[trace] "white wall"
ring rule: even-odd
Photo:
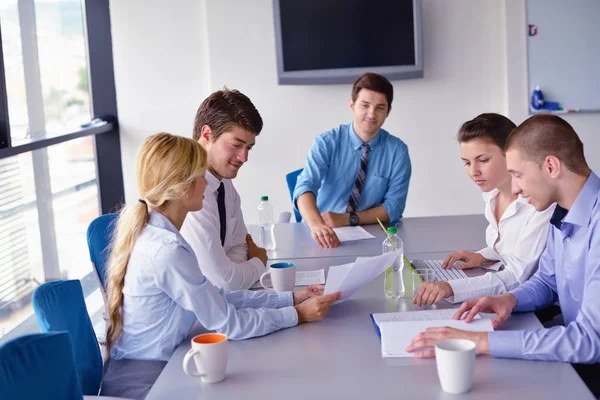
[[[135,176],[135,154],[143,139],[150,135],[161,131],[190,136],[195,113],[202,100],[211,93],[207,57],[207,42],[206,25],[203,21],[205,13],[203,1],[191,0],[170,1],[166,0],[112,0],[110,4],[115,78],[116,84],[126,201],[131,202],[138,198]]]
[[[277,211],[292,210],[284,174],[302,166],[307,152],[315,136],[327,129],[352,120],[347,104],[352,85],[304,86],[277,86],[272,3],[268,0],[177,0],[153,0],[151,10],[147,2],[139,0],[112,0],[111,11],[117,97],[121,127],[123,162],[127,202],[137,199],[133,162],[137,148],[144,137],[161,130],[190,136],[195,109],[209,93],[226,85],[240,90],[249,96],[260,111],[265,123],[249,161],[241,170],[235,184],[242,197],[243,209],[247,222],[256,222],[255,208],[261,195],[269,195]],[[413,171],[405,217],[482,213],[482,202],[479,191],[464,174],[454,136],[460,124],[482,112],[500,112],[521,120],[526,117],[527,94],[520,81],[526,80],[525,36],[516,34],[514,29],[524,29],[524,8],[521,2],[509,0],[457,0],[447,1],[423,0],[423,26],[425,78],[393,82],[395,91],[393,111],[383,127],[408,144],[413,164]],[[575,116],[569,119],[581,135],[588,151],[599,143],[592,126],[599,123],[598,115]]]

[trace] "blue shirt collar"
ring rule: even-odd
[[[364,143],[358,136],[355,131],[353,127],[353,121],[349,125],[349,134],[352,147],[354,150],[358,150]],[[366,144],[369,144],[370,150],[377,148],[382,141],[384,139],[382,138],[384,130],[380,128],[380,129],[376,137]]]
[[[150,225],[167,230],[179,236],[180,234],[179,230],[176,228],[168,218],[159,212],[154,210],[150,210],[150,215],[148,223]]]
[[[559,229],[560,229],[562,222],[587,227],[591,220],[593,209],[597,201],[598,195],[600,191],[600,180],[594,172],[590,172],[585,184],[578,195],[570,210],[567,210],[557,205],[555,210],[551,219],[551,223]]]

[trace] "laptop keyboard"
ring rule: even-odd
[[[413,260],[412,265],[416,268],[428,268],[433,270],[436,276],[436,281],[446,281],[458,279],[469,278],[464,271],[455,268],[445,269],[441,268],[444,260]]]

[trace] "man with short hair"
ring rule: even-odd
[[[416,337],[407,350],[416,352],[419,357],[434,356],[433,350],[422,350],[434,346],[437,342],[450,338],[465,338],[475,341],[477,354],[490,354],[496,357],[568,362],[578,364],[573,366],[596,396],[600,395],[598,378],[600,358],[600,254],[600,179],[588,166],[584,157],[583,144],[571,126],[556,115],[537,115],[528,119],[512,132],[506,144],[507,167],[512,176],[513,191],[527,199],[540,212],[556,202],[557,206],[550,221],[552,225],[545,250],[540,258],[538,270],[532,278],[507,294],[491,297],[480,297],[464,303],[453,318],[458,319],[467,313],[465,319],[468,323],[480,312],[497,313],[492,325],[496,328],[504,322],[512,312],[529,312],[545,308],[559,300],[565,325],[526,331],[467,332],[450,328],[431,328]]]
[[[263,126],[263,122],[259,113],[248,97],[236,90],[223,89],[212,94],[202,102],[195,117],[193,138],[200,143],[207,152],[208,168],[206,172],[207,186],[202,210],[189,213],[180,232],[194,251],[203,274],[216,286],[230,290],[248,289],[257,281],[265,270],[267,261],[266,250],[257,246],[247,232],[242,214],[240,197],[231,180],[236,177],[239,170],[248,159],[248,154]]]
[[[309,152],[304,169],[298,178],[293,197],[295,205],[310,228],[314,240],[323,247],[337,247],[340,243],[333,229],[337,227],[363,225],[376,223],[378,218],[384,222],[395,222],[401,218],[405,207],[411,173],[411,165],[407,147],[404,142],[381,128],[391,109],[393,97],[393,87],[386,77],[372,73],[365,73],[355,81],[349,105],[353,115],[353,121],[330,130],[318,136]]]

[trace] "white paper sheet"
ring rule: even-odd
[[[456,313],[456,310],[427,310],[426,311],[394,313],[397,316],[390,316],[388,321],[383,321],[388,317],[381,317],[382,314],[374,314],[374,318],[379,321],[379,327],[381,335],[382,358],[397,357],[414,357],[414,353],[408,353],[405,349],[418,334],[431,327],[444,327],[446,326],[468,331],[478,332],[493,331],[492,322],[490,319],[483,319],[478,316],[471,322],[467,324],[464,320],[442,319],[434,319],[445,315],[449,315],[451,311]],[[410,316],[407,314],[421,314]]]
[[[319,270],[311,271],[296,271],[296,277],[295,286],[308,286],[314,284],[325,284],[325,272],[323,268]]]
[[[340,242],[355,241],[356,240],[369,239],[376,238],[369,233],[363,228],[359,226],[351,226],[349,227],[333,228],[333,229],[337,236]]]
[[[353,263],[330,267],[324,293],[325,294],[341,291],[343,294],[343,300],[350,298],[360,287],[369,282],[387,269],[392,263],[399,253],[395,252],[372,257],[360,257]]]
[[[314,284],[325,284],[325,272],[324,268],[319,270],[309,271],[296,271],[296,275],[295,286],[308,286]],[[250,287],[250,289],[264,289],[259,281]],[[267,286],[271,286],[271,281],[269,276],[265,279],[265,283]]]
[[[376,313],[372,314],[375,323],[379,324],[383,322],[398,321],[414,321],[437,320],[448,320],[452,318],[458,309],[442,309],[438,310],[426,310],[402,312]],[[476,314],[475,318],[480,318],[480,316]]]

